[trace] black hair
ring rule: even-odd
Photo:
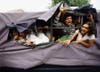
[[[67,13],[64,15],[64,19],[66,19],[66,17],[73,16],[69,13]]]
[[[72,18],[72,14],[68,13],[65,13],[63,16],[62,22],[65,24],[66,24],[65,21],[67,17],[71,16]]]
[[[90,8],[88,12],[92,14],[93,16],[94,22],[97,23],[98,23],[98,21],[97,12],[95,8]]]
[[[9,31],[8,40],[11,40],[13,37],[13,32],[17,32],[19,34],[18,30],[14,27],[10,28]]]
[[[94,8],[85,8],[87,9],[83,9],[79,12],[85,13],[86,15],[84,19],[85,22],[88,21],[87,16],[89,16],[89,13],[93,15],[93,19],[95,23],[96,23],[100,22],[98,20],[97,10]]]

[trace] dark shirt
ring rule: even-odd
[[[57,29],[53,29],[53,34],[55,38],[55,40],[56,40],[61,37],[67,34],[72,35],[75,31],[75,26],[76,25],[72,24],[69,26],[65,25],[64,23],[58,22],[57,24],[53,24],[53,26]],[[57,26],[58,28],[59,29],[56,28]]]

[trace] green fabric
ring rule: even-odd
[[[70,35],[68,34],[66,35],[65,35],[62,37],[58,39],[58,40],[62,42],[63,41],[67,40],[68,39]]]

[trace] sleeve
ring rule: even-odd
[[[94,34],[90,36],[89,40],[94,40],[95,39],[95,35]]]
[[[76,30],[75,33],[79,33],[79,30]]]
[[[60,18],[59,17],[55,17],[55,18],[58,22]]]

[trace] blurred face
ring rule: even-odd
[[[21,35],[19,36],[24,38],[25,37],[25,33],[23,32],[22,32],[19,34]]]
[[[14,36],[19,34],[17,32],[13,32],[13,36]]]
[[[32,29],[30,28],[26,31],[29,33],[33,32],[32,31]]]
[[[67,16],[69,17],[66,17],[65,21],[66,25],[69,25],[67,26],[71,25],[72,21],[72,17],[71,16]]]
[[[88,32],[89,26],[90,25],[84,24],[81,28],[81,34],[84,35]]]

